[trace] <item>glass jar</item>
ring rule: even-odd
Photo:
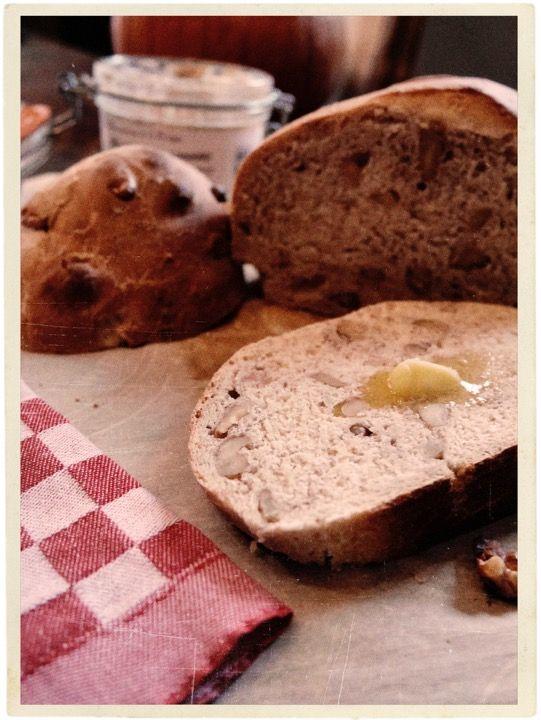
[[[125,144],[140,143],[166,150],[192,163],[224,189],[230,190],[239,162],[261,142],[270,129],[285,122],[293,106],[293,97],[275,89],[273,77],[265,72],[240,65],[201,60],[115,55],[94,62],[92,79],[87,76],[78,79],[79,87],[91,93],[98,109],[101,147],[105,149]],[[271,123],[272,111],[279,111],[279,123]]]

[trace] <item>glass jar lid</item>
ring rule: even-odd
[[[194,59],[182,59],[121,55],[113,55],[96,61],[93,66],[93,76],[98,93],[147,102],[188,105],[235,107],[246,105],[272,104],[276,97],[273,77],[264,71],[236,64]]]

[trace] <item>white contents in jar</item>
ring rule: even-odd
[[[140,143],[166,150],[192,163],[224,189],[230,190],[239,162],[263,140],[274,104],[281,94],[275,89],[273,77],[262,71],[238,65],[197,60],[176,60],[115,55],[96,62],[92,69],[97,88],[95,101],[99,111],[101,144],[104,149],[126,144]]]

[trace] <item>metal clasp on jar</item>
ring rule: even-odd
[[[90,76],[86,74],[78,75],[72,71],[67,71],[59,75],[57,79],[59,91],[70,107],[65,111],[54,118],[52,129],[52,134],[56,135],[73,126],[81,120],[83,112],[83,104],[85,99],[93,100],[96,92],[95,84]]]
[[[291,94],[276,90],[277,96],[273,103],[271,118],[268,123],[267,128],[267,136],[281,127],[286,124],[293,109],[295,104],[295,97]],[[277,118],[273,120],[273,115],[276,114]]]

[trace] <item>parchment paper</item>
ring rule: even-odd
[[[473,539],[481,533],[516,547],[515,518],[507,518],[481,530],[438,545],[415,556],[370,568],[346,568],[336,572],[305,567],[282,560],[267,551],[250,552],[250,539],[241,533],[211,504],[193,478],[187,459],[187,423],[193,407],[211,374],[242,344],[309,323],[314,318],[251,300],[232,322],[198,337],[174,343],[67,356],[23,353],[22,370],[26,383],[182,517],[195,524],[226,552],[239,566],[292,607],[296,615],[291,626],[218,701],[224,704],[512,704],[517,702],[517,608],[501,601],[488,599],[476,575],[472,552]]]

